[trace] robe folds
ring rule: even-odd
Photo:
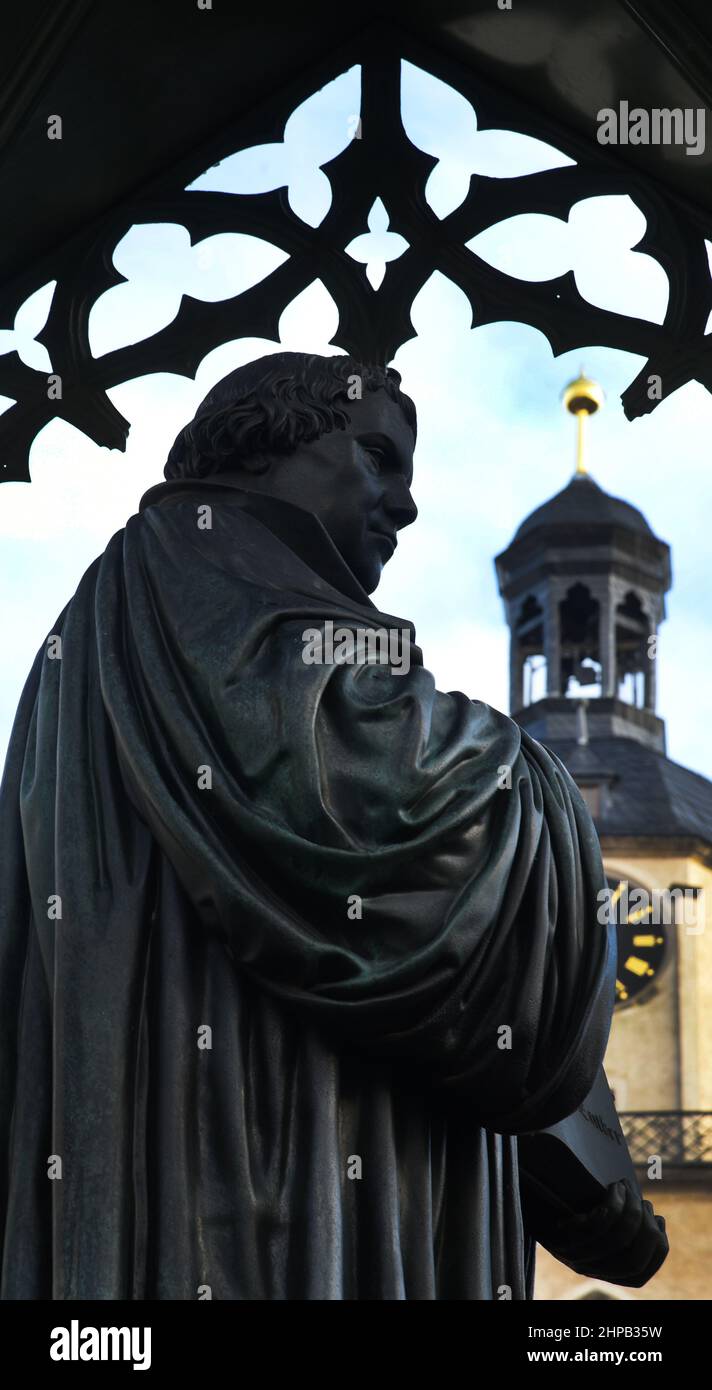
[[[460,693],[438,693],[407,623],[378,611],[344,564],[319,522],[303,510],[217,480],[157,485],[84,576],[36,658],[18,709],[0,799],[3,866],[0,888],[0,1210],[4,1299],[524,1299],[532,1296],[533,1244],[522,1225],[516,1135],[563,1119],[585,1098],[603,1059],[613,1008],[615,959],[612,930],[597,922],[598,892],[605,884],[597,837],[581,796],[561,763],[506,716]],[[303,632],[326,625],[406,631],[411,669],[400,675],[382,663],[305,663]]]

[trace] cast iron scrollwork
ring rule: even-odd
[[[319,278],[338,306],[339,320],[332,344],[365,359],[386,363],[415,332],[409,315],[414,298],[435,270],[450,278],[469,297],[475,325],[513,319],[541,330],[555,354],[594,344],[626,350],[647,359],[622,396],[629,419],[651,411],[658,401],[647,387],[651,373],[661,377],[665,396],[694,377],[712,390],[712,339],[704,336],[712,304],[703,214],[616,160],[609,150],[556,127],[544,113],[533,111],[445,57],[391,29],[367,31],[323,65],[189,157],[138,196],[38,266],[35,283],[27,273],[0,295],[0,317],[10,324],[23,299],[51,277],[57,281],[48,320],[38,339],[49,351],[53,374],[61,378],[61,397],[51,400],[46,373],[28,367],[14,351],[0,356],[0,392],[16,401],[0,417],[0,479],[29,481],[29,449],[39,429],[58,415],[103,446],[124,449],[129,425],[106,395],[108,388],[143,374],[162,371],[194,376],[203,357],[220,344],[246,335],[278,340],[279,315],[299,293]],[[662,324],[592,306],[579,293],[572,272],[538,283],[524,282],[491,266],[465,245],[480,232],[516,214],[538,212],[565,218],[579,200],[603,194],[629,194],[646,218],[646,233],[636,248],[656,258],[669,278],[669,304]],[[239,232],[265,238],[289,257],[253,287],[215,304],[184,295],[175,320],[152,336],[94,357],[87,328],[92,307],[104,292],[124,280],[111,260],[116,245],[133,225],[159,222],[182,223],[194,244],[218,233]],[[323,166],[333,191],[330,208],[318,226],[310,226],[292,211],[285,188],[254,194],[199,191],[185,187],[213,162],[280,133],[298,102],[356,62],[362,66],[361,123],[343,152]],[[411,143],[400,117],[400,76],[403,57],[440,77],[473,103],[480,129],[513,129],[555,145],[577,163],[513,178],[472,177],[465,201],[441,219],[428,204],[424,189],[437,160]],[[380,197],[387,211],[390,229],[409,243],[376,290],[346,248],[364,230],[370,209]]]

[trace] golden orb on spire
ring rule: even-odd
[[[605,401],[605,395],[599,384],[585,376],[582,370],[578,378],[570,382],[565,388],[562,394],[562,401],[565,409],[577,418],[577,451],[576,476],[586,475],[587,471],[584,461],[584,422],[588,416],[595,414]]]

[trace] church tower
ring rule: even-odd
[[[709,1298],[708,1272],[703,1276],[702,1257],[712,1265],[712,782],[666,757],[665,724],[655,708],[659,628],[665,618],[665,596],[671,585],[670,551],[635,506],[604,491],[587,472],[583,443],[588,420],[604,402],[598,384],[581,376],[564,391],[564,405],[577,419],[577,465],[569,484],[522,521],[509,546],[494,560],[510,633],[510,710],[517,722],[562,759],[582,792],[598,830],[618,930],[617,1000],[605,1067],[645,1194],[668,1221],[671,1255],[646,1290],[630,1291],[637,1298]],[[539,1265],[536,1298],[622,1296],[613,1287],[586,1293],[582,1280],[544,1254]]]
[[[510,633],[510,706],[514,717],[537,739],[583,741],[615,738],[635,739],[649,748],[665,752],[664,724],[655,714],[657,631],[665,616],[665,594],[672,584],[668,544],[656,538],[640,510],[602,490],[586,472],[583,456],[583,422],[598,409],[602,396],[598,385],[581,376],[565,393],[568,408],[579,416],[578,469],[566,487],[523,521],[508,548],[495,560]],[[597,768],[589,751],[592,780]]]

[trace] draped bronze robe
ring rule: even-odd
[[[2,1296],[7,1299],[487,1299],[532,1297],[533,1245],[523,1229],[515,1135],[564,1118],[585,1097],[603,1057],[612,1014],[614,961],[610,932],[597,921],[597,892],[605,884],[595,830],[580,796],[561,764],[504,715],[459,693],[439,693],[413,641],[407,676],[380,665],[305,665],[302,632],[331,620],[339,627],[409,627],[375,609],[313,516],[219,481],[159,485],[91,567],[51,632],[62,639],[38,653],[18,709],[0,801],[3,856],[0,938]],[[356,894],[362,901],[361,919],[347,915]]]

